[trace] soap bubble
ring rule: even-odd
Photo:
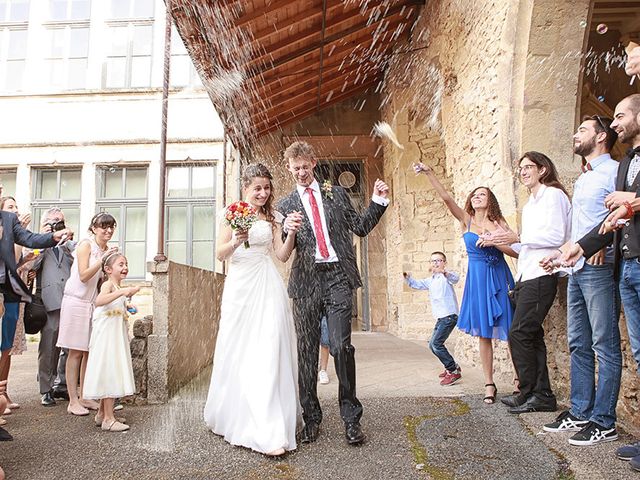
[[[597,100],[600,102],[604,102],[605,98],[605,97],[601,95],[597,97]]]
[[[608,29],[608,27],[606,24],[602,23],[600,24],[598,24],[596,28],[597,33],[602,35],[603,34],[607,33]]]

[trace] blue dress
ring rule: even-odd
[[[503,253],[495,247],[481,248],[475,245],[480,236],[470,230],[464,233],[463,237],[468,255],[468,268],[458,323],[459,329],[473,336],[488,338],[495,338],[506,341],[513,317],[513,311],[507,293],[514,285],[514,280],[505,260]]]

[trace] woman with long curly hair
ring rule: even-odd
[[[422,163],[414,164],[416,174],[424,173],[453,216],[459,221],[463,231],[463,238],[468,255],[468,269],[458,323],[458,328],[466,333],[478,338],[480,355],[485,381],[484,403],[494,404],[498,390],[493,379],[493,339],[507,340],[514,312],[507,293],[514,287],[514,280],[503,255],[518,256],[509,246],[484,246],[486,235],[499,229],[509,229],[508,225],[502,214],[498,201],[488,187],[477,187],[468,196],[463,209],[456,203],[453,197],[444,187],[435,175],[432,169]],[[454,377],[460,378],[460,371],[454,372]]]

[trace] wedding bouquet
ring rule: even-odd
[[[232,230],[247,231],[258,218],[257,212],[249,203],[242,201],[238,201],[228,206],[225,213],[225,219]],[[245,241],[244,246],[246,249],[250,247],[249,242]]]

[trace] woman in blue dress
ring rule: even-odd
[[[424,173],[453,216],[459,221],[464,232],[463,238],[468,256],[468,269],[457,328],[477,338],[478,336],[480,357],[485,379],[485,403],[491,404],[495,402],[497,391],[493,378],[493,338],[506,341],[514,312],[507,292],[514,287],[514,281],[503,254],[514,257],[518,255],[508,246],[491,246],[490,240],[491,232],[509,228],[494,194],[486,187],[477,187],[468,195],[464,208],[460,208],[452,196],[439,181],[432,169],[422,163],[414,164],[416,174]]]

